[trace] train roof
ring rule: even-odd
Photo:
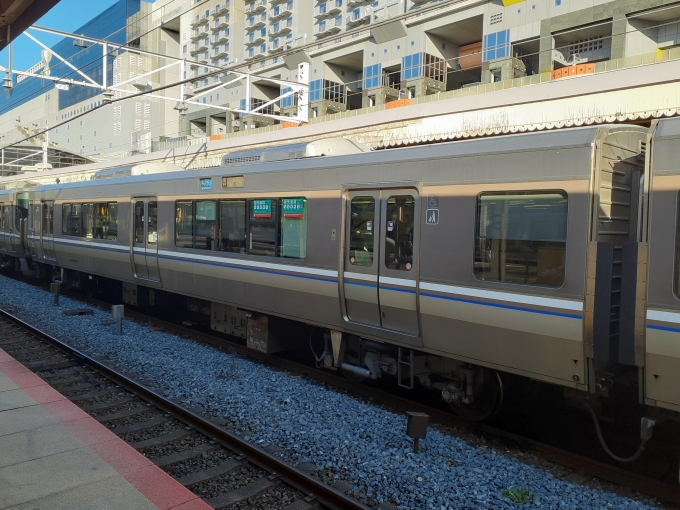
[[[363,165],[401,163],[412,161],[435,160],[441,158],[471,157],[487,155],[592,147],[599,133],[646,129],[637,126],[605,125],[546,131],[456,141],[374,151],[364,151],[355,143],[356,149],[329,150],[324,151],[322,147],[329,146],[328,139],[305,144],[297,144],[256,151],[245,151],[228,154],[222,159],[226,166],[139,175],[129,175],[121,167],[103,171],[108,178],[68,183],[39,185],[33,189],[46,190],[147,182],[196,178],[214,176],[243,175],[258,173],[293,171],[318,168],[333,168]]]

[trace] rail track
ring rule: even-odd
[[[578,474],[573,481],[581,482],[589,478],[596,478],[658,499],[671,504],[680,506],[680,489],[677,484],[664,482],[649,476],[590,458],[586,456],[488,424],[465,422],[449,412],[375,387],[356,384],[326,370],[320,370],[300,362],[254,351],[224,335],[214,335],[170,322],[136,311],[125,309],[126,317],[145,323],[152,327],[176,334],[185,338],[249,358],[280,369],[304,376],[343,391],[368,399],[397,411],[418,411],[427,413],[431,418],[431,422],[447,426],[459,431],[465,431],[494,440],[499,439],[507,445],[517,446],[541,459],[572,469]],[[178,408],[180,417],[186,413],[191,417],[180,420],[186,424],[193,415],[208,424],[207,437],[218,437],[211,431],[217,428],[228,435],[214,423],[170,402],[169,404]],[[107,309],[111,303],[77,294],[72,297],[90,305]],[[304,494],[313,494],[314,500],[330,508],[337,508],[324,502],[322,491],[306,489],[303,484],[298,484]],[[263,452],[230,433],[231,438],[244,445],[240,450],[237,446],[234,451],[239,455],[247,449],[252,449],[259,453]],[[339,506],[339,508],[364,508],[353,499],[354,506]],[[279,474],[280,468],[270,466],[269,471]],[[331,489],[316,478],[310,477],[316,483]],[[144,388],[157,397],[166,402],[164,398]],[[293,479],[306,474],[300,471]],[[673,468],[677,480],[677,463]],[[278,463],[282,463],[281,459],[274,458]],[[287,481],[281,475],[280,480]],[[346,488],[338,486],[342,491]]]
[[[229,340],[225,335],[217,336],[150,316],[144,313],[126,309],[126,316],[189,339],[259,361],[279,369],[302,375],[340,390],[365,398],[398,411],[412,411],[423,412],[429,415],[432,423],[440,424],[461,431],[466,431],[489,438],[499,438],[508,444],[516,445],[544,460],[567,467],[584,476],[574,477],[577,481],[588,477],[595,478],[636,491],[674,505],[680,506],[680,485],[672,483],[666,483],[657,479],[548,444],[486,423],[470,422],[460,419],[449,411],[435,408],[428,404],[394,394],[393,392],[355,383],[327,370],[317,369],[306,364],[296,361],[255,351],[236,341]],[[77,296],[93,306],[111,306],[97,299]],[[678,464],[673,464],[674,475],[677,475]],[[589,423],[588,431],[594,435]]]
[[[93,417],[154,462],[214,508],[230,508],[306,510],[319,507],[340,510],[367,509],[363,504],[312,476],[303,469],[288,464],[272,453],[251,444],[213,422],[167,399],[140,383],[58,339],[30,325],[6,311],[0,309],[0,347]]]

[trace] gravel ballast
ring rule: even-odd
[[[400,509],[427,509],[444,510],[464,508],[636,509],[657,508],[654,502],[643,498],[629,499],[604,490],[567,482],[535,465],[522,462],[513,455],[481,441],[468,441],[432,425],[418,455],[414,454],[412,440],[405,435],[405,417],[301,377],[297,377],[146,326],[126,319],[123,336],[117,336],[108,312],[96,309],[93,315],[65,316],[64,310],[84,307],[82,303],[62,295],[59,308],[54,306],[52,294],[42,289],[0,275],[0,306],[44,331],[54,334],[95,357],[155,383],[155,389],[190,408],[204,408],[212,417],[223,418],[231,430],[259,446],[275,445],[283,449],[277,454],[294,464],[313,463],[320,479],[347,480],[355,497],[371,506],[389,501]],[[527,504],[514,503],[502,494],[510,487],[534,493]]]

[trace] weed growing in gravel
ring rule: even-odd
[[[532,500],[533,496],[533,491],[529,491],[523,488],[517,489],[509,487],[503,491],[502,495],[507,498],[511,501],[516,503],[525,504]]]

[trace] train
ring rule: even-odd
[[[0,256],[3,266],[74,286],[99,288],[117,282],[122,303],[140,307],[181,306],[210,318],[211,329],[242,337],[250,348],[265,352],[310,348],[307,335],[282,336],[286,326],[313,328],[319,339],[311,344],[317,364],[358,381],[388,377],[403,388],[423,387],[438,392],[457,414],[472,421],[490,417],[503,402],[507,377],[558,385],[571,395],[605,399],[616,384],[635,389],[637,401],[659,415],[677,419],[680,401],[680,237],[678,232],[680,177],[680,119],[655,120],[650,125],[595,125],[372,151],[346,139],[324,139],[308,143],[226,154],[219,167],[139,175],[121,168],[105,170],[89,181],[32,185],[29,177],[0,183]]]

